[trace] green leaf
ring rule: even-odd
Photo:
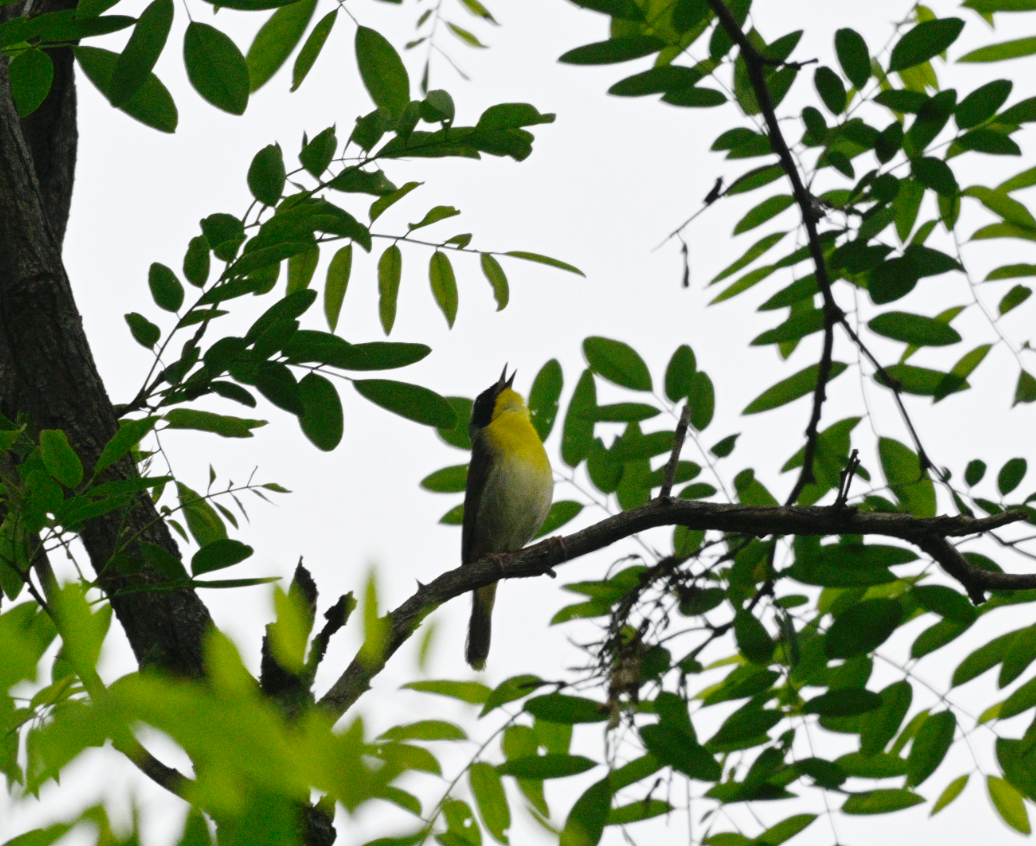
[[[1030,297],[1032,292],[1030,288],[1020,285],[1016,285],[1001,299],[998,309],[1000,314],[1003,315],[1009,312],[1023,303]]]
[[[1027,812],[1022,795],[1010,784],[1005,780],[990,774],[987,778],[987,786],[990,798],[996,810],[1005,823],[1014,829],[1026,835],[1031,834],[1031,827]]]
[[[469,425],[473,403],[470,399],[459,397],[446,397],[447,401],[455,412],[455,424],[448,428],[440,428],[437,433],[444,442],[459,449],[468,450],[472,448],[469,431]]]
[[[620,807],[610,809],[606,825],[619,825],[624,826],[632,823],[650,819],[667,814],[675,810],[668,802],[647,798]]]
[[[710,377],[704,372],[699,371],[694,376],[687,400],[691,407],[691,423],[697,431],[703,431],[712,420],[715,404],[715,394],[713,384]]]
[[[316,373],[308,373],[298,384],[298,399],[302,407],[299,422],[303,432],[312,443],[323,451],[331,451],[341,442],[344,429],[344,418],[341,400],[333,384],[326,378]]]
[[[824,638],[824,649],[828,658],[847,658],[871,652],[887,640],[899,625],[903,614],[902,606],[897,600],[884,598],[866,600],[850,607],[835,619]]]
[[[718,780],[722,773],[719,763],[708,751],[685,732],[668,723],[662,724],[641,726],[639,731],[646,748],[657,759],[693,779],[704,781]]]
[[[250,557],[254,552],[253,548],[237,540],[223,538],[209,542],[204,546],[192,557],[191,566],[191,572],[195,576],[232,566]]]
[[[779,846],[805,829],[817,818],[817,814],[799,814],[788,818],[764,831],[754,842],[762,846]]]
[[[883,469],[892,491],[907,510],[919,517],[935,517],[936,507],[934,487],[930,478],[922,473],[918,456],[907,447],[891,438],[879,438],[879,452]]]
[[[1001,61],[1031,55],[1036,52],[1036,38],[1030,37],[986,46],[970,52],[956,60],[962,63],[984,63]]]
[[[888,67],[890,71],[902,71],[923,63],[946,50],[957,39],[964,27],[964,21],[958,18],[943,18],[920,23],[904,35],[892,49]]]
[[[1036,401],[1036,379],[1025,370],[1021,370],[1019,376],[1012,406],[1022,403],[1031,403]]]
[[[996,638],[969,654],[956,668],[952,677],[952,685],[957,686],[967,683],[1003,661],[1017,632],[1013,631]]]
[[[227,539],[227,531],[222,519],[209,502],[201,497],[195,492],[181,483],[177,483],[177,489],[183,515],[190,533],[201,548],[215,541]]]
[[[593,700],[555,693],[532,698],[526,701],[524,710],[540,720],[557,723],[569,724],[602,722],[608,719],[607,705]]]
[[[1018,487],[1027,472],[1027,461],[1023,458],[1013,458],[1005,463],[999,472],[997,482],[998,488],[1001,494],[1006,496]]]
[[[667,366],[664,380],[666,396],[675,403],[687,397],[691,391],[696,370],[696,360],[692,349],[687,345],[681,345],[674,353]]]
[[[457,493],[465,491],[468,468],[467,463],[444,468],[434,472],[425,477],[420,483],[421,487],[432,492],[443,493]]]
[[[265,205],[274,207],[279,201],[285,185],[286,175],[282,152],[278,144],[271,144],[259,151],[254,157],[249,169],[247,178],[248,184],[253,196]]]
[[[835,35],[835,47],[839,63],[846,76],[857,90],[861,90],[871,76],[871,62],[869,50],[863,37],[853,30],[848,28],[840,28]]]
[[[737,260],[728,266],[710,281],[709,285],[719,282],[744,268],[777,244],[787,233],[781,232],[768,235],[756,242]]]
[[[12,93],[18,110],[19,117],[24,118],[36,111],[46,98],[52,85],[54,73],[53,64],[49,55],[41,50],[33,48],[20,53],[11,60],[8,69]]]
[[[905,809],[924,802],[925,798],[906,789],[882,789],[850,794],[841,809],[842,813],[854,815],[883,814]]]
[[[498,261],[491,255],[483,252],[480,256],[480,261],[483,272],[492,287],[497,304],[497,311],[504,309],[509,301],[509,290],[507,278]]]
[[[734,628],[736,640],[739,649],[746,658],[756,664],[768,664],[772,657],[775,645],[762,623],[750,611],[738,610],[734,619]]]
[[[494,688],[478,717],[483,717],[500,706],[527,696],[545,683],[539,677],[526,674],[509,678]]]
[[[581,376],[570,401],[563,428],[561,450],[563,460],[571,467],[575,467],[588,457],[593,445],[593,434],[595,418],[594,413],[596,406],[596,389],[593,374],[590,370],[585,370]]]
[[[558,413],[560,396],[563,388],[563,375],[561,366],[556,359],[551,359],[537,373],[530,391],[528,405],[532,422],[541,440],[545,442],[552,430]]]
[[[175,131],[178,121],[177,110],[169,92],[157,77],[152,73],[138,92],[128,101],[119,107],[122,111],[146,125],[164,132],[171,133]],[[90,80],[101,92],[106,94],[112,74],[119,58],[117,53],[99,48],[79,46],[74,48],[74,53],[83,71]]]
[[[844,111],[847,103],[847,94],[841,79],[836,73],[826,66],[821,66],[816,69],[814,76],[814,85],[824,104],[831,113],[837,116]]]
[[[506,832],[511,822],[509,806],[499,773],[491,764],[479,761],[470,765],[468,773],[470,786],[483,824],[495,840],[504,844],[508,843]]]
[[[882,702],[880,706],[862,719],[860,726],[860,743],[861,755],[870,756],[882,752],[888,744],[896,735],[910,707],[912,699],[912,687],[908,681],[904,680],[889,685],[880,692]]]
[[[791,402],[812,393],[815,389],[817,380],[819,376],[819,365],[811,365],[792,376],[778,383],[765,391],[749,404],[742,413],[747,414],[754,414],[773,409]],[[832,362],[829,379],[831,382],[846,369],[846,364],[839,362]]]
[[[456,423],[456,414],[447,400],[438,394],[424,387],[407,383],[389,380],[371,379],[367,380],[354,380],[353,384],[358,393],[370,401],[390,411],[413,421],[440,429],[451,429]]]
[[[933,816],[950,804],[960,795],[968,783],[969,775],[966,774],[953,780],[944,790],[933,805],[930,816]]]
[[[999,108],[1005,103],[1011,92],[1014,83],[1007,80],[997,80],[979,87],[958,104],[954,112],[954,118],[958,127],[962,129],[970,129],[985,122],[996,113]]]
[[[563,261],[539,254],[525,251],[507,251],[505,255],[554,267],[585,277],[584,273],[574,266]]]
[[[867,323],[870,329],[880,335],[915,346],[941,346],[953,344],[962,340],[958,332],[941,320],[895,311],[883,313]]]
[[[395,115],[401,115],[410,100],[410,82],[405,66],[393,46],[379,32],[360,25],[357,29],[355,40],[356,57],[363,83],[375,104]]]
[[[803,712],[835,717],[850,716],[872,712],[879,708],[882,703],[882,696],[866,689],[852,688],[833,690],[807,701],[803,707]]]
[[[914,738],[907,764],[907,786],[914,787],[920,785],[932,775],[941,763],[952,744],[956,726],[956,719],[952,712],[946,711],[929,716]]]
[[[580,774],[598,766],[597,762],[579,755],[550,754],[543,756],[534,756],[514,758],[496,767],[497,773],[524,779],[542,780],[567,777]]]
[[[411,231],[431,225],[441,220],[450,218],[459,215],[460,211],[451,206],[436,206],[427,212],[420,222],[408,224],[408,230]]]
[[[567,51],[557,60],[563,63],[586,65],[619,63],[633,60],[658,52],[666,46],[665,42],[653,36],[638,35],[633,36],[613,38],[606,41],[590,44]]]
[[[599,843],[610,812],[612,793],[609,778],[606,777],[587,789],[572,807],[560,836],[559,846],[595,846]]]
[[[189,80],[193,86],[204,99],[221,110],[237,115],[243,114],[247,106],[250,88],[248,67],[244,58],[232,40],[222,32],[209,25],[193,21],[187,27],[184,42],[184,58]]]
[[[402,260],[401,251],[397,244],[393,244],[384,251],[378,262],[379,313],[382,326],[386,335],[390,334],[395,320],[401,274]]]
[[[324,306],[325,316],[329,327],[332,332],[336,329],[351,273],[353,249],[351,244],[337,250],[328,267],[324,295]]]
[[[67,488],[77,488],[83,479],[83,466],[75,451],[69,443],[66,434],[61,430],[42,430],[39,437],[40,441],[40,454],[44,465],[51,476]]]
[[[379,739],[385,739],[399,742],[411,740],[433,741],[448,740],[467,740],[467,735],[462,728],[451,723],[437,720],[424,720],[409,724],[393,727],[381,734]]]
[[[768,221],[794,204],[794,198],[790,195],[776,195],[763,201],[748,212],[735,226],[732,234],[737,235],[757,227]]]
[[[325,15],[316,25],[307,38],[296,59],[293,69],[291,91],[297,90],[308,74],[320,53],[336,21],[337,9],[335,9]]]
[[[159,307],[171,312],[177,312],[184,302],[184,288],[172,270],[166,266],[157,262],[151,264],[149,271],[148,282],[153,299]]]
[[[153,0],[141,14],[130,38],[114,66],[106,93],[113,106],[122,106],[132,99],[145,85],[165,45],[173,21],[174,7],[172,0]]]
[[[637,352],[625,343],[601,337],[589,337],[584,340],[583,345],[584,354],[589,365],[593,370],[604,378],[622,387],[640,391],[652,391],[652,380],[646,364]]]
[[[160,417],[150,416],[139,420],[122,421],[120,428],[105,446],[94,468],[94,476],[98,475],[131,451],[154,427]]]
[[[451,262],[446,254],[436,249],[430,260],[429,276],[432,292],[437,304],[446,318],[449,328],[453,327],[455,321],[458,304],[458,294],[456,280]]]
[[[124,316],[133,337],[137,342],[148,349],[152,349],[161,337],[161,333],[160,329],[145,318],[144,316],[137,313],[129,313]]]
[[[485,685],[477,682],[433,681],[419,681],[403,685],[403,688],[423,692],[444,696],[472,704],[484,705],[492,690]]]
[[[249,73],[250,91],[255,92],[269,81],[285,62],[302,38],[317,6],[317,0],[298,0],[276,10],[258,31],[246,55],[246,62]]]
[[[911,160],[911,170],[914,178],[924,186],[933,190],[941,196],[946,197],[955,197],[959,192],[959,187],[952,171],[946,163],[940,159],[928,157]]]
[[[583,504],[575,501],[563,500],[552,504],[551,508],[543,523],[534,535],[533,540],[546,536],[554,532],[575,518],[583,510]]]

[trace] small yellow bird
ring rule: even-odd
[[[506,364],[499,381],[479,395],[474,404],[469,428],[472,444],[472,455],[467,477],[462,536],[462,565],[473,564],[488,554],[513,552],[520,549],[532,538],[543,523],[551,507],[553,494],[553,473],[541,440],[531,421],[530,413],[522,397],[512,389],[515,373],[508,380]],[[476,670],[484,669],[490,646],[491,618],[497,587],[496,583],[474,591],[465,660]]]

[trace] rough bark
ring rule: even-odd
[[[14,107],[5,58],[0,58],[0,411],[12,420],[27,414],[34,431],[53,427],[65,431],[89,472],[105,444],[118,429],[118,421],[93,359],[61,258],[61,243],[70,202],[75,153],[75,101],[71,59],[68,55],[51,107],[36,120],[25,121],[28,137]],[[128,513],[118,512],[89,522],[81,537],[103,587],[112,595],[112,605],[141,665],[159,666],[180,675],[202,675],[202,638],[211,618],[194,591],[117,593],[120,589],[162,583],[162,577],[149,569],[132,576],[121,576],[105,568],[122,539],[139,533],[138,539],[159,545],[178,555],[177,546],[147,497],[142,494]],[[129,478],[137,471],[128,460],[108,471],[106,478]],[[37,156],[43,179],[36,173]],[[65,61],[58,56],[55,69]]]

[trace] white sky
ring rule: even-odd
[[[474,395],[495,379],[504,361],[518,368],[517,387],[525,393],[543,362],[556,356],[565,367],[566,401],[583,365],[580,342],[590,334],[629,341],[646,359],[659,386],[670,354],[687,342],[718,386],[717,418],[701,439],[706,448],[732,432],[745,431],[733,456],[719,464],[725,482],[748,465],[775,491],[787,492],[791,477],[772,485],[775,472],[796,449],[809,412],[805,399],[758,419],[741,419],[740,410],[766,387],[817,359],[816,335],[783,364],[767,347],[746,349],[747,341],[784,318],[750,310],[791,279],[780,275],[736,301],[708,309],[703,284],[773,226],[731,240],[732,225],[766,193],[720,202],[691,227],[692,288],[683,290],[677,245],[651,250],[697,207],[719,174],[731,180],[757,163],[727,162],[707,150],[719,131],[746,123],[732,108],[694,110],[605,95],[610,84],[648,66],[647,61],[588,69],[557,64],[556,57],[570,48],[606,37],[605,19],[562,2],[493,3],[501,28],[481,27],[449,0],[451,18],[477,31],[492,48],[475,52],[444,33],[440,43],[474,80],[466,84],[438,57],[431,82],[452,92],[462,124],[496,102],[528,102],[559,120],[535,129],[534,154],[523,164],[498,159],[389,163],[386,173],[398,184],[415,177],[427,183],[383,217],[375,231],[400,233],[434,204],[456,205],[464,213],[428,234],[472,231],[476,248],[534,250],[575,263],[588,278],[510,260],[511,306],[499,315],[475,261],[455,261],[460,289],[458,324],[449,332],[427,289],[427,251],[407,250],[394,340],[426,342],[435,352],[398,376],[449,394]],[[260,147],[278,140],[290,165],[303,136],[337,123],[341,139],[371,106],[352,59],[353,24],[341,14],[323,54],[299,92],[288,95],[291,60],[236,119],[204,103],[187,85],[179,47],[186,18],[180,5],[169,45],[156,70],[176,98],[181,122],[175,136],[160,135],[112,109],[86,80],[79,85],[82,142],[65,257],[97,363],[116,402],[131,398],[148,368],[147,356],[132,340],[121,315],[135,310],[170,328],[147,294],[147,267],[157,260],[177,269],[199,219],[218,210],[240,214],[250,202],[244,174]],[[221,478],[241,481],[258,465],[257,479],[278,482],[295,492],[272,507],[246,498],[252,520],[236,535],[258,550],[233,576],[290,575],[300,554],[318,581],[324,610],[342,592],[360,589],[370,567],[376,565],[384,603],[397,606],[415,586],[458,564],[460,531],[436,522],[460,498],[428,494],[417,487],[427,473],[465,459],[428,430],[379,410],[343,387],[346,439],[328,455],[312,447],[286,412],[259,406],[272,423],[246,442],[182,433],[163,438],[179,479],[204,489],[210,462]],[[1010,456],[1028,455],[1033,406],[1009,409],[1018,365],[1000,346],[976,374],[975,388],[932,408],[925,399],[909,402],[932,458],[961,475],[968,459],[982,457],[994,471]],[[166,846],[178,836],[183,807],[110,752],[90,752],[32,802],[0,804],[0,839],[67,815],[102,797],[123,803],[129,790],[144,808],[145,843]],[[555,610],[575,599],[546,579],[503,585],[495,614],[493,651],[484,681],[491,685],[522,671],[553,679],[582,659],[568,641],[578,629],[547,627]],[[833,817],[837,832],[820,819],[795,844],[931,840],[962,844],[990,834],[1009,839],[974,776],[963,798],[930,822],[927,806],[884,818]],[[768,39],[809,26],[793,58],[833,63],[833,31],[851,25],[879,50],[906,3],[758,2],[754,20]],[[416,675],[412,648],[406,647],[360,705],[374,734],[395,722],[437,716],[470,720],[467,708],[397,689]],[[216,622],[236,640],[249,666],[257,671],[261,634],[273,611],[267,589],[207,593]],[[338,334],[353,342],[381,339],[374,272],[378,252],[357,256]],[[439,609],[431,678],[470,678],[462,657],[467,601]],[[999,614],[923,665],[920,676],[944,692],[952,668],[969,649],[1012,624]],[[962,276],[929,279],[896,307],[928,314],[972,300]],[[350,846],[411,825],[405,814],[371,808],[352,823],[339,816],[339,842]],[[349,8],[363,24],[379,28],[398,45],[410,38],[415,8],[369,3]],[[950,58],[976,46],[1029,33],[1026,16],[1007,17],[995,36],[966,9],[968,27]],[[995,240],[968,249],[977,279],[998,264],[1031,260],[1027,247]],[[948,369],[966,349],[993,338],[974,308],[956,323],[969,343],[913,362]],[[861,411],[859,375],[852,369],[832,386],[824,425]],[[1019,76],[1011,102],[1032,94],[1028,61],[968,69],[964,93],[997,76]],[[632,541],[564,567],[559,582],[595,577],[636,546]],[[317,684],[322,693],[350,659],[358,640],[353,626],[332,645]],[[637,841],[687,842],[686,815],[630,828]],[[932,799],[957,775],[975,769],[962,743],[920,792]],[[106,646],[102,671],[109,681],[134,668],[123,634],[115,628]],[[245,49],[263,17],[224,11],[214,20]],[[868,395],[879,432],[908,441],[892,405],[872,389]],[[1026,162],[983,159],[969,177],[991,186],[1026,167]],[[766,826],[823,803],[808,789],[802,801],[756,807]],[[557,816],[598,775],[592,774],[547,787]],[[1000,695],[985,677],[953,700],[975,714]],[[971,742],[985,773],[996,772],[990,732],[979,730]],[[514,801],[513,843],[543,842]],[[790,117],[813,94],[807,69],[781,111]],[[579,750],[600,757],[600,726],[576,729]],[[934,620],[913,622],[886,653],[905,658],[913,637]],[[1002,324],[1018,346],[1032,314],[1023,307]],[[188,0],[195,20],[212,21],[211,6]],[[897,675],[879,667],[870,686],[877,690]],[[563,473],[558,453],[560,420],[547,449]],[[556,498],[582,498],[569,484],[558,481]],[[362,219],[368,201],[338,200]],[[740,809],[733,816],[753,835],[759,827]],[[634,398],[601,385],[601,401]],[[914,709],[935,701],[917,683]],[[471,750],[444,759],[450,776]],[[417,790],[428,799],[442,789],[427,779]],[[318,305],[303,325],[324,329]],[[853,363],[853,354],[840,338],[836,356]],[[602,516],[590,507],[570,529]],[[417,81],[423,54],[406,58]],[[1007,287],[1002,283],[984,299],[994,306]],[[145,3],[127,0],[123,14],[138,13]],[[878,346],[891,364],[899,348]],[[604,843],[620,843],[620,832],[608,830]],[[663,548],[669,531],[647,538]],[[952,15],[955,6],[941,2],[935,11]],[[788,121],[789,136],[798,139],[798,121]],[[314,277],[320,284],[329,252]]]

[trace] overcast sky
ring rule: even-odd
[[[731,106],[703,111],[605,95],[610,84],[650,64],[581,68],[555,62],[567,49],[607,37],[606,19],[558,0],[489,4],[501,27],[481,26],[451,0],[449,17],[476,31],[491,48],[476,52],[445,33],[439,43],[473,80],[465,83],[440,56],[433,60],[431,87],[450,90],[464,124],[496,102],[528,102],[559,117],[554,125],[535,127],[534,154],[524,163],[498,159],[390,163],[385,170],[397,184],[416,178],[426,183],[380,220],[377,232],[400,233],[434,204],[454,205],[464,213],[428,234],[474,233],[474,247],[543,252],[580,266],[587,278],[510,260],[511,305],[499,314],[475,261],[455,261],[461,296],[457,324],[451,332],[431,299],[427,281],[428,251],[405,250],[399,312],[391,340],[426,342],[435,352],[399,376],[448,395],[473,396],[493,382],[505,362],[518,369],[516,387],[525,394],[539,366],[556,356],[565,368],[566,400],[582,369],[581,341],[597,334],[630,342],[646,359],[658,386],[672,350],[689,342],[718,387],[716,420],[700,439],[706,448],[730,433],[745,431],[733,456],[719,465],[724,482],[749,465],[775,490],[787,491],[794,479],[773,482],[775,472],[799,446],[809,409],[805,400],[751,421],[739,413],[763,388],[816,360],[818,345],[805,342],[786,364],[769,348],[745,348],[750,339],[779,321],[751,310],[791,278],[786,275],[733,302],[709,308],[705,283],[770,228],[731,239],[732,226],[764,193],[718,203],[688,228],[692,285],[685,291],[678,245],[655,246],[699,206],[718,175],[730,180],[748,167],[707,152],[718,132],[746,123]],[[148,370],[147,355],[131,339],[122,314],[138,310],[167,329],[171,324],[150,301],[146,281],[151,261],[177,268],[201,218],[218,210],[241,214],[250,202],[244,175],[256,150],[276,140],[292,163],[304,130],[311,136],[333,123],[344,139],[354,119],[372,109],[352,57],[353,24],[342,14],[321,57],[299,92],[289,95],[290,61],[237,118],[218,112],[189,89],[180,56],[185,8],[179,5],[170,43],[156,70],[176,98],[181,120],[175,136],[160,135],[113,109],[80,77],[81,142],[65,259],[98,365],[115,402],[129,400]],[[347,427],[342,445],[330,455],[316,451],[285,412],[259,406],[271,424],[243,442],[178,432],[162,439],[179,480],[203,490],[210,463],[221,479],[277,481],[294,492],[271,505],[246,498],[251,521],[236,535],[258,550],[233,576],[289,575],[302,555],[321,589],[321,611],[344,591],[360,589],[370,568],[376,566],[384,604],[397,606],[415,587],[459,563],[460,531],[437,522],[461,497],[429,494],[417,486],[427,473],[467,459],[426,430],[364,402],[346,386],[342,390]],[[968,459],[982,457],[995,469],[1013,455],[1030,455],[1033,405],[1009,410],[1018,367],[1008,350],[997,348],[978,373],[974,388],[932,409],[926,400],[909,403],[933,458],[960,474]],[[593,630],[547,626],[556,609],[574,600],[559,584],[601,575],[611,563],[639,548],[633,540],[565,567],[556,582],[545,579],[502,586],[495,614],[493,650],[483,680],[491,685],[522,671],[553,679],[583,659],[570,640]],[[60,789],[48,785],[40,802],[0,807],[0,837],[8,837],[102,798],[125,799],[128,785],[143,807],[147,846],[174,843],[183,807],[111,753],[91,751],[66,770]],[[1015,836],[996,819],[977,777],[962,800],[929,822],[928,806],[878,819],[832,816],[837,832],[820,819],[795,844],[906,842],[918,837],[952,843]],[[808,26],[794,58],[833,63],[832,34],[841,25],[858,29],[875,52],[886,44],[906,2],[758,1],[754,21],[768,39]],[[414,649],[406,647],[360,705],[374,734],[394,723],[433,715],[470,721],[470,710],[397,688],[415,677]],[[215,621],[236,640],[248,666],[257,671],[262,627],[273,618],[268,589],[206,593]],[[378,340],[376,252],[357,257],[338,332],[350,342]],[[462,659],[467,600],[437,610],[431,678],[473,678]],[[361,23],[381,30],[397,45],[409,40],[420,7],[369,3],[348,6]],[[902,306],[928,315],[972,300],[966,281],[951,275],[920,287]],[[405,813],[371,808],[354,825],[339,817],[339,842],[350,846],[410,825]],[[957,650],[922,665],[921,678],[942,692],[963,651],[1011,624],[1000,616]],[[965,9],[969,25],[950,59],[976,46],[1030,32],[1028,16],[1015,16],[996,34]],[[1033,259],[1018,242],[985,242],[966,253],[978,279],[993,265]],[[963,92],[1004,74],[1017,78],[1012,101],[1032,94],[1031,60],[969,70]],[[832,385],[826,423],[861,412],[859,375],[852,371]],[[629,829],[639,841],[687,842],[686,814]],[[317,683],[322,693],[348,662],[358,641],[353,626],[331,648]],[[102,673],[108,681],[134,668],[124,636],[116,626],[104,650]],[[921,792],[932,799],[953,778],[974,768],[962,743]],[[214,20],[245,49],[263,17],[224,11]],[[890,402],[870,389],[874,425],[883,434],[908,440]],[[804,800],[755,809],[766,826],[804,809],[823,810],[820,796],[807,789]],[[985,158],[968,177],[990,186],[1028,166]],[[559,473],[555,498],[580,499],[558,457],[560,423],[546,446]],[[991,339],[991,329],[970,312],[956,325],[974,345]],[[814,95],[807,70],[780,111],[787,117]],[[555,789],[555,819],[596,775]],[[1032,312],[1021,309],[1003,325],[1016,347],[1025,339]],[[972,744],[986,772],[995,772],[991,733],[979,731]],[[997,694],[987,679],[958,701],[981,710]],[[579,750],[600,757],[599,726],[577,729]],[[536,843],[539,836],[520,811],[515,814],[512,843]],[[948,369],[961,353],[955,350],[915,362]],[[187,0],[194,20],[213,21],[210,5]],[[913,636],[902,635],[886,654],[905,659]],[[890,666],[877,667],[872,690],[898,677]],[[420,47],[406,58],[416,84],[424,56]],[[658,530],[645,540],[663,551],[671,533]],[[603,385],[602,402],[635,398]],[[757,826],[740,808],[733,816],[754,835]],[[119,13],[138,14],[144,2],[126,0]],[[914,705],[936,701],[918,683]],[[573,528],[604,516],[591,506]],[[304,326],[325,329],[315,307]],[[472,751],[466,748],[446,761],[458,767]],[[345,206],[364,218],[366,200]],[[855,305],[846,290],[838,292],[843,309]],[[842,346],[836,353],[851,364],[856,354]],[[938,14],[953,14],[954,4],[936,3]],[[155,748],[175,764],[174,752],[160,743]],[[1005,287],[984,295],[994,307]],[[620,832],[608,831],[605,843],[620,843]],[[425,780],[425,798],[441,789]],[[106,45],[120,50],[125,33]],[[314,278],[322,281],[328,252]],[[915,636],[930,620],[908,627]],[[792,210],[778,222],[795,224]]]

